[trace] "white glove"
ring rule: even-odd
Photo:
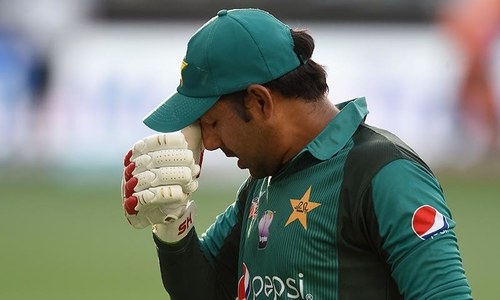
[[[124,171],[122,181],[122,202],[126,218],[134,228],[143,228],[155,224],[164,224],[171,228],[175,228],[176,237],[183,233],[187,233],[192,225],[196,206],[190,201],[192,193],[198,188],[198,178],[202,161],[203,151],[200,128],[198,124],[193,124],[176,133],[164,133],[150,136],[138,141],[126,155],[124,161]],[[191,226],[182,230],[186,225]]]

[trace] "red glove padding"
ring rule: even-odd
[[[201,134],[198,126],[191,125],[185,133],[165,133],[149,136],[137,142],[126,154],[124,160],[124,169],[122,181],[122,202],[126,218],[133,227],[142,228],[154,224],[164,224],[176,220],[184,214],[188,202],[191,198],[192,193],[198,188],[197,178],[200,171],[200,166],[203,149],[201,143]],[[185,135],[190,138],[190,144],[186,140]]]

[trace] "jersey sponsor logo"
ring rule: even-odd
[[[238,299],[241,300],[247,300],[247,296],[249,296],[250,292],[250,276],[247,267],[245,263],[243,263],[242,268],[242,275],[239,280],[238,283]]]
[[[275,275],[266,275],[252,276],[248,268],[244,262],[242,268],[242,274],[238,282],[238,300],[274,299],[273,300],[285,298],[286,299],[313,299],[313,295],[304,293],[304,274],[299,272],[295,278],[289,277],[285,279]]]
[[[425,240],[431,238],[440,233],[444,233],[449,227],[449,223],[445,216],[443,215],[433,207],[428,205],[423,205],[416,209],[413,215],[412,220],[412,228],[415,233],[420,239]]]
[[[314,209],[321,205],[320,203],[312,202],[310,201],[310,197],[312,186],[310,186],[302,197],[301,199],[289,199],[292,207],[292,212],[290,216],[285,225],[285,227],[297,219],[306,231],[307,229],[307,215]]]
[[[272,222],[274,216],[274,212],[269,210],[265,211],[260,220],[258,224],[259,239],[258,248],[259,249],[265,249],[267,246],[267,244],[269,236],[269,228]]]

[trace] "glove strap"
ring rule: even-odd
[[[178,219],[171,222],[153,225],[153,232],[157,238],[166,243],[177,243],[187,235],[194,226],[196,214],[196,205],[194,201],[191,201],[187,204],[185,213]]]

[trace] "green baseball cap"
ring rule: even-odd
[[[196,121],[216,103],[220,96],[246,89],[251,84],[262,84],[280,77],[300,66],[300,61],[294,51],[294,44],[289,27],[267,12],[259,9],[233,9],[219,11],[216,16],[203,25],[190,39],[187,46],[187,51],[181,65],[181,79],[176,91],[144,118],[144,123],[151,129],[161,132],[170,132],[177,131]]]

